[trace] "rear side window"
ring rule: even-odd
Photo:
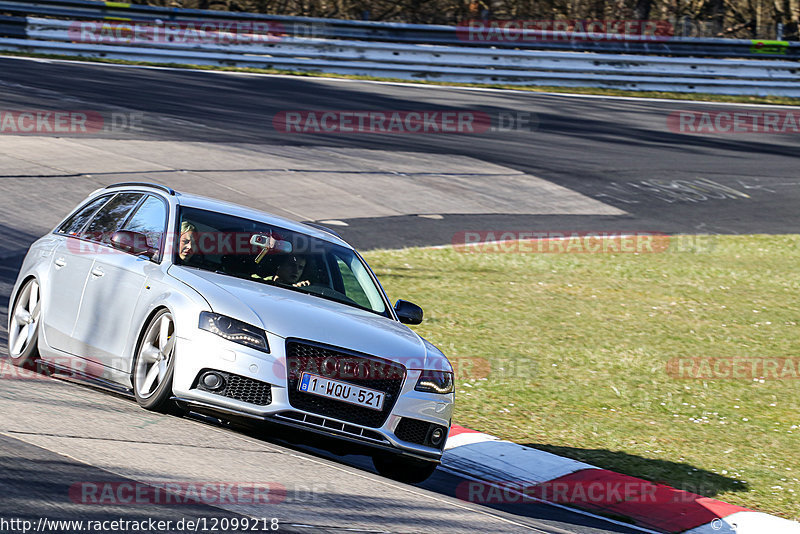
[[[116,231],[121,228],[131,210],[136,206],[143,196],[141,193],[119,193],[99,210],[89,223],[86,228],[81,234],[82,238],[107,244],[110,243],[111,235]]]
[[[124,226],[123,229],[138,232],[146,236],[148,246],[161,252],[162,238],[165,230],[167,217],[167,208],[165,203],[155,196],[149,195],[148,196]]]
[[[58,228],[57,232],[73,236],[77,235],[82,229],[86,223],[92,216],[104,203],[110,199],[112,195],[104,195],[88,203],[69,218]]]

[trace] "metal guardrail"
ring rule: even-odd
[[[29,17],[25,21],[25,39],[12,37],[0,40],[0,49],[45,54],[129,60],[168,64],[218,65],[357,75],[413,80],[520,85],[544,85],[570,87],[596,87],[635,90],[698,92],[722,94],[800,96],[800,65],[791,61],[672,57],[520,50],[511,50],[346,40],[307,39],[283,35],[264,42],[253,42],[258,34],[246,36],[249,43],[220,42],[215,32],[198,32],[194,43],[167,42],[162,39],[147,41],[147,34],[141,35],[132,43],[114,44],[75,42],[80,35],[80,22]],[[100,28],[127,28],[131,25],[117,20],[91,26],[102,35]],[[19,18],[8,24],[20,24]]]
[[[22,17],[0,17],[0,36],[26,38],[27,36],[26,30],[27,20]]]
[[[422,44],[481,47],[491,46],[498,49],[528,49],[671,55],[682,56],[774,58],[800,59],[800,42],[675,37],[657,41],[650,39],[636,40],[630,37],[620,41],[605,41],[577,40],[571,41],[542,39],[486,42],[469,40],[454,26],[409,24],[369,21],[358,21],[191,9],[173,8],[116,2],[101,2],[89,0],[52,0],[42,1],[0,0],[0,13],[48,16],[72,19],[125,19],[174,21],[199,20],[239,20],[262,21],[282,24],[288,34],[301,37]]]

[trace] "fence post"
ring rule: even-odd
[[[691,23],[689,15],[685,15],[683,19],[682,28],[682,36],[687,37],[685,36],[690,36],[691,30]]]

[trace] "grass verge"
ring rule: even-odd
[[[541,254],[466,253],[449,248],[369,252],[365,255],[392,296],[411,300],[426,308],[426,319],[416,330],[443,349],[458,369],[456,423],[606,468],[795,520],[800,519],[800,368],[753,371],[750,362],[734,371],[717,368],[726,379],[702,379],[709,370],[690,365],[676,372],[675,359],[716,357],[758,362],[800,360],[800,336],[798,332],[800,279],[795,274],[800,257],[800,236],[706,236],[701,247],[689,237],[659,253]]]
[[[785,105],[800,106],[800,99],[776,96],[721,95],[702,93],[663,92],[651,91],[636,91],[583,87],[531,86],[506,85],[502,84],[474,84],[441,82],[425,80],[412,80],[349,75],[302,71],[215,66],[134,61],[103,58],[85,57],[6,51],[0,51],[0,55],[67,60],[78,60],[90,62],[126,65],[151,66],[199,70],[255,73],[362,80],[458,87],[477,87],[547,93],[559,93],[665,99],[752,104]]]

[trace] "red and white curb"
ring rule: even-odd
[[[461,499],[491,504],[501,502],[545,502],[576,508],[605,516],[625,518],[640,527],[670,534],[800,534],[800,523],[757,512],[700,495],[606,470],[581,462],[500,439],[494,436],[453,425],[450,432],[442,460],[443,467],[469,476],[475,482],[466,482],[456,489]]]

